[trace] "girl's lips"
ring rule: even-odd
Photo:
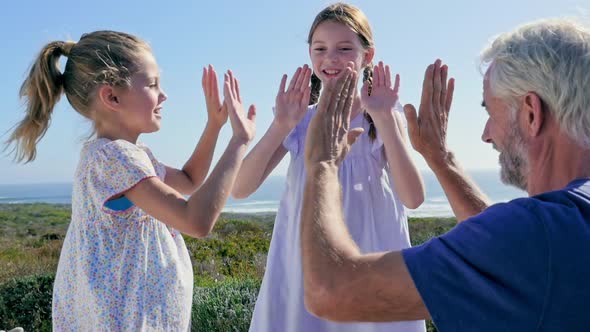
[[[342,71],[335,69],[326,69],[322,70],[323,73],[329,76],[333,76],[337,75]]]

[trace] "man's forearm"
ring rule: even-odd
[[[447,197],[458,222],[460,222],[470,217],[478,214],[484,210],[491,204],[489,199],[467,175],[460,166],[454,157],[453,152],[448,152],[446,159],[438,163],[429,163],[430,167],[436,176],[444,191]]]
[[[308,177],[306,182],[302,214],[302,239],[305,305],[310,312],[322,318],[337,321],[373,321],[378,322],[398,320],[410,320],[428,318],[428,313],[415,287],[403,260],[401,252],[377,253],[361,255],[360,251],[350,236],[343,218],[340,189],[336,167],[322,165],[308,171]]]
[[[341,200],[341,190],[338,177],[338,168],[334,165],[322,163],[313,168],[307,170],[308,174],[306,182],[302,211],[301,243],[302,247],[303,270],[305,277],[304,292],[331,291],[327,288],[336,287],[335,278],[340,272],[347,257],[351,257],[359,254],[358,248],[350,236],[344,222]]]

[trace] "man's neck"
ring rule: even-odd
[[[530,196],[536,195],[541,193],[560,189],[564,187],[573,180],[581,178],[590,178],[590,149],[582,147],[567,135],[561,131],[551,137],[540,139],[529,146],[529,163],[528,186],[527,191]]]

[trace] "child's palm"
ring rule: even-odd
[[[285,91],[287,75],[283,75],[275,103],[275,120],[280,124],[292,129],[298,124],[306,113],[311,91],[309,84],[310,83],[311,71],[306,64],[303,68],[299,67],[296,71],[290,82],[288,89]]]
[[[226,123],[228,118],[228,113],[226,105],[221,103],[218,90],[216,73],[213,67],[210,65],[203,69],[202,87],[205,95],[208,117],[208,121],[214,123],[220,127]]]
[[[396,75],[394,85],[391,84],[391,76],[389,66],[383,66],[383,62],[379,62],[379,65],[374,67],[373,76],[373,81],[371,85],[371,92],[369,95],[369,83],[365,82],[362,89],[361,98],[362,107],[372,114],[389,111],[397,104],[399,97],[399,86],[400,80],[399,75]]]
[[[390,88],[382,86],[378,87],[373,86],[371,93],[371,95],[365,93],[361,94],[361,101],[365,109],[366,109],[370,112],[378,112],[382,110],[391,110],[396,104],[399,98],[398,96],[398,92]]]
[[[234,137],[248,142],[252,141],[255,135],[255,120],[256,110],[254,105],[250,106],[247,114],[245,114],[240,95],[238,82],[231,71],[230,71],[225,75],[224,86],[224,103],[227,108],[230,121]]]

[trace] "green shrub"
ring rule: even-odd
[[[248,331],[252,314],[260,285],[260,281],[251,279],[242,281],[232,280],[212,288],[196,288],[194,293],[191,326],[191,331]]]
[[[52,294],[54,275],[41,275],[39,276],[31,276],[12,280],[0,286],[0,321],[2,325],[0,329],[10,329],[17,326],[23,327],[25,331],[51,331],[51,310]]]
[[[252,279],[245,280],[227,279],[223,282],[214,284],[210,288],[196,287],[194,291],[191,324],[191,330],[212,332],[219,331],[248,331],[260,285],[260,280]],[[15,279],[0,286],[0,329],[10,329],[20,325],[26,331],[51,331],[51,302],[54,277],[50,275],[42,275]],[[437,332],[431,321],[427,321],[427,332]]]

